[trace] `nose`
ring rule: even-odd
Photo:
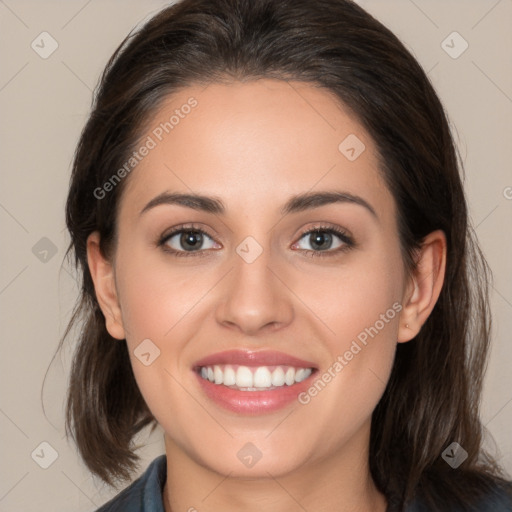
[[[249,263],[236,253],[233,258],[234,269],[225,277],[223,294],[216,310],[216,320],[224,326],[236,329],[247,335],[255,335],[264,331],[273,331],[287,325],[292,321],[294,313],[292,298],[293,294],[286,285],[286,280],[280,273],[276,266],[271,264],[268,251],[264,250],[255,260]]]

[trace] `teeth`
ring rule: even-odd
[[[230,366],[226,366],[223,373],[223,384],[227,386],[237,385],[236,384],[236,375],[234,369]]]
[[[266,367],[268,366],[255,367],[224,365],[215,365],[213,366],[201,367],[200,373],[202,378],[218,385],[223,385],[246,391],[252,391],[278,387],[289,386],[301,382],[310,376],[312,372],[312,368],[297,368],[285,366]]]
[[[272,373],[271,380],[271,384],[274,386],[283,386],[285,383],[285,374],[282,368],[278,366]]]
[[[304,380],[305,378],[305,374],[306,370],[302,368],[301,368],[296,372],[295,376],[295,380],[296,382],[300,382]]]
[[[218,365],[215,365],[213,370],[214,376],[214,380],[215,384],[222,384],[223,380],[223,373],[221,369]]]
[[[293,385],[295,381],[295,373],[296,373],[294,368],[291,367],[287,369],[285,376],[285,381],[286,385]]]
[[[272,385],[271,378],[272,376],[270,371],[265,367],[258,367],[254,375],[254,387],[268,388]]]
[[[253,376],[251,370],[247,367],[243,366],[239,366],[236,375],[236,385],[239,387],[253,387]]]

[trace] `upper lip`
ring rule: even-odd
[[[235,364],[247,366],[275,366],[279,365],[303,368],[315,368],[315,364],[309,361],[304,360],[281,352],[268,350],[258,351],[234,349],[212,354],[197,361],[193,366],[198,367],[228,364]]]

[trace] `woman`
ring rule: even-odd
[[[84,323],[75,355],[68,395],[67,424],[89,469],[109,484],[129,480],[137,462],[131,439],[147,425],[163,427],[166,453],[155,460],[139,479],[99,510],[136,511],[298,510],[319,511],[512,510],[509,483],[496,462],[483,449],[478,407],[489,340],[488,269],[470,229],[457,156],[443,109],[422,68],[392,33],[354,3],[346,0],[300,1],[264,0],[185,0],[160,12],[135,34],[126,38],[108,63],[75,156],[66,212],[72,252],[83,276],[82,294],[66,335],[80,318]]]

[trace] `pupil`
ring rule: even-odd
[[[190,231],[182,233],[180,242],[185,250],[191,250],[196,247],[201,245],[201,233],[194,231]],[[186,245],[189,244],[189,246]]]
[[[318,231],[316,232],[311,234],[312,239],[312,243],[311,244],[314,250],[315,249],[322,249],[322,242],[330,242],[332,237],[333,236],[329,233]]]

